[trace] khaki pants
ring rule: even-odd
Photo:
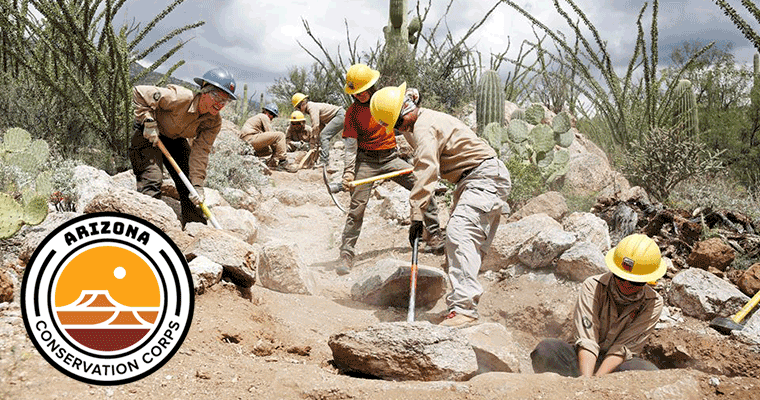
[[[344,128],[345,112],[342,108],[321,130],[319,135],[320,147],[319,153],[320,155],[320,162],[324,165],[326,165],[329,159],[329,152],[330,142],[333,137],[343,131]]]
[[[355,246],[358,240],[363,222],[364,213],[371,194],[372,184],[366,184],[355,187],[351,196],[351,201],[342,236],[340,252],[353,257],[355,253]],[[359,150],[356,157],[355,176],[356,180],[368,178],[381,174],[406,169],[412,166],[400,158],[394,148],[389,150],[371,151]],[[429,233],[434,235],[439,233],[440,227],[437,212],[437,205],[433,197],[423,216],[423,221]],[[405,174],[390,179],[407,189],[411,190],[415,182],[413,174]]]
[[[248,135],[242,138],[253,147],[257,155],[267,155],[272,154],[274,159],[278,161],[286,159],[287,146],[284,132],[271,131]]]
[[[137,192],[159,199],[161,198],[161,185],[163,178],[163,166],[165,165],[178,191],[181,207],[181,214],[180,219],[183,229],[187,222],[207,223],[203,212],[189,200],[189,191],[177,173],[164,156],[159,148],[152,145],[148,140],[143,137],[143,125],[137,125],[131,140],[128,152],[137,183]],[[189,173],[189,164],[190,146],[186,138],[173,139],[160,135],[160,139],[172,157],[187,177]]]
[[[452,288],[446,299],[450,311],[477,318],[477,305],[483,290],[478,280],[478,275],[482,260],[488,251],[499,224],[502,207],[506,202],[511,186],[509,172],[501,161],[495,158],[491,158],[484,161],[469,174],[458,182],[454,192],[452,213],[447,225],[446,251],[449,277]]]

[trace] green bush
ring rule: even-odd
[[[252,186],[262,188],[271,184],[269,179],[263,174],[254,154],[253,148],[247,143],[232,135],[219,135],[214,144],[214,152],[210,153],[207,173],[206,186],[220,191],[227,187],[245,190]]]
[[[511,210],[517,210],[529,200],[547,190],[539,169],[536,165],[524,162],[516,157],[510,157],[505,164],[510,173],[512,184],[512,188],[508,200]]]

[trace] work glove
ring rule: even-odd
[[[350,184],[354,179],[354,174],[349,172],[347,172],[343,174],[342,182],[343,190],[348,191],[350,191],[352,188]]]
[[[192,194],[190,194],[189,198],[192,203],[197,206],[204,202],[205,198],[203,186],[195,185],[193,186],[197,193],[197,196]]]
[[[412,221],[409,230],[409,237],[410,245],[414,248],[414,242],[416,238],[421,238],[424,229],[422,221]]]
[[[148,120],[144,121],[143,136],[155,147],[159,140],[159,133],[156,121],[152,120]]]

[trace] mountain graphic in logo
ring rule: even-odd
[[[159,307],[129,307],[121,304],[112,298],[107,290],[83,290],[76,301],[63,307],[56,307],[55,311],[61,325],[69,336],[80,344],[90,349],[102,351],[115,351],[125,349],[138,342],[148,334],[156,322],[159,312]]]

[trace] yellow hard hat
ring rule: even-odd
[[[305,117],[303,113],[299,111],[295,110],[297,111],[293,111],[290,115],[290,122],[298,122],[305,121]]]
[[[368,66],[364,64],[353,64],[348,70],[346,76],[346,82],[344,88],[345,93],[351,95],[363,92],[370,88],[378,79],[380,75],[380,72],[372,69]]]
[[[632,234],[622,239],[615,248],[609,250],[605,258],[606,264],[613,274],[628,281],[645,283],[655,281],[663,276],[667,269],[667,265],[661,256],[660,250],[654,240],[645,235],[639,234]]]
[[[391,86],[383,88],[374,93],[370,101],[370,108],[371,114],[375,120],[385,127],[388,133],[393,134],[393,129],[397,121],[403,105],[406,88],[406,81],[398,87]]]
[[[294,108],[298,108],[297,107],[302,101],[308,97],[308,96],[302,93],[298,92],[299,93],[295,93],[292,97],[292,104]]]

